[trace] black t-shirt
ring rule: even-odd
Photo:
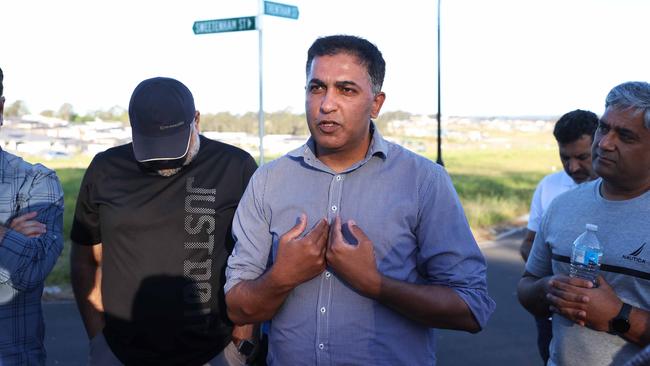
[[[165,177],[145,170],[135,160],[131,144],[116,147],[96,155],[86,172],[79,193],[71,234],[72,242],[84,245],[102,244],[102,294],[106,323],[103,333],[112,351],[125,365],[201,365],[216,356],[230,341],[232,324],[227,318],[223,288],[225,281],[225,264],[233,246],[231,224],[237,205],[256,166],[254,159],[244,150],[202,137],[199,153],[189,165],[173,176]]]

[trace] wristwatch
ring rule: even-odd
[[[254,351],[256,346],[253,340],[245,339],[241,339],[243,340],[233,338],[233,342],[237,348],[237,351],[244,356],[249,357],[253,354]]]
[[[609,332],[616,335],[622,335],[626,333],[630,328],[629,316],[632,306],[624,302],[617,316],[613,318],[610,322],[609,326],[610,328]]]

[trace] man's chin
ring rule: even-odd
[[[580,184],[588,181],[591,180],[591,176],[590,176],[582,174],[578,175],[569,175],[576,184]]]

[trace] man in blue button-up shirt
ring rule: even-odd
[[[442,167],[382,138],[370,120],[377,117],[386,96],[381,90],[385,67],[380,51],[366,40],[351,36],[331,36],[316,40],[309,50],[307,62],[306,113],[311,136],[305,145],[262,167],[253,176],[237,210],[233,225],[233,232],[237,242],[228,263],[225,289],[229,315],[234,322],[244,324],[270,320],[268,364],[273,365],[435,365],[435,327],[478,332],[485,324],[496,306],[487,294],[485,261],[473,238],[462,208],[448,175]]]

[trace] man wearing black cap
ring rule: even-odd
[[[252,157],[241,149],[199,136],[199,113],[195,108],[192,95],[188,88],[177,80],[161,77],[144,80],[135,88],[129,106],[133,143],[109,149],[94,158],[85,174],[79,193],[71,235],[74,244],[71,259],[71,276],[76,299],[90,339],[89,365],[243,365],[251,347],[252,327],[233,327],[226,315],[223,290],[225,262],[232,248],[231,223],[235,209],[256,166]]]

